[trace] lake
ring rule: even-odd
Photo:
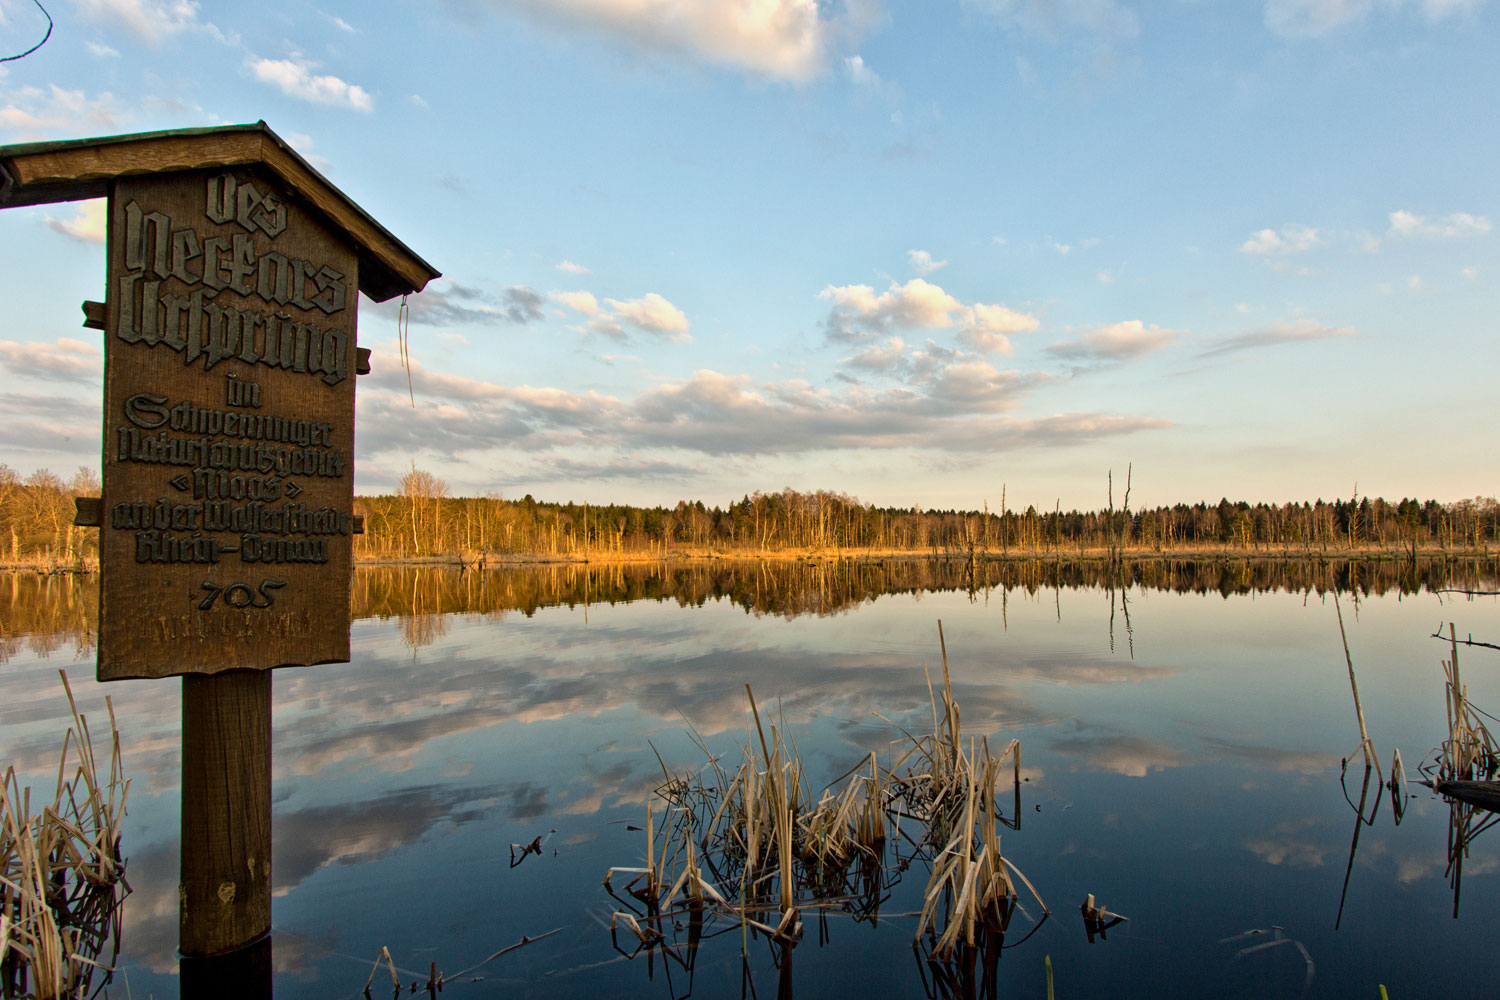
[[[748,682],[764,717],[795,739],[815,794],[873,752],[886,759],[906,729],[933,728],[927,672],[941,684],[940,620],[965,734],[1021,743],[1021,810],[1002,834],[1004,853],[1037,889],[1050,917],[1024,891],[994,972],[999,996],[1044,997],[1049,957],[1058,995],[1312,997],[1494,996],[1500,960],[1488,937],[1500,900],[1500,834],[1477,836],[1463,861],[1457,903],[1449,863],[1450,805],[1414,781],[1447,733],[1439,626],[1500,643],[1498,598],[1436,593],[1443,587],[1497,590],[1495,565],[1295,564],[1203,561],[1141,564],[1116,573],[1089,563],[823,562],[533,568],[480,573],[378,566],[356,570],[351,663],[279,670],[274,676],[274,990],[278,997],[360,997],[375,958],[387,946],[405,984],[426,980],[431,962],[450,976],[525,938],[558,932],[486,962],[443,990],[461,997],[945,996],[952,987],[912,949],[927,869],[921,856],[889,876],[875,920],[810,909],[787,977],[765,938],[742,939],[738,923],[711,919],[690,964],[611,944],[611,914],[626,907],[601,886],[608,867],[643,865],[647,806],[664,777],[703,771],[689,724],[727,764],[754,735],[744,691]],[[131,789],[124,839],[130,886],[112,995],[176,996],[179,682],[93,682],[95,579],[0,575],[0,753],[42,797],[50,794],[68,709],[56,671],[66,670],[100,747],[105,695],[113,698]],[[1399,825],[1388,796],[1359,824],[1360,738],[1334,603],[1337,593],[1369,730],[1384,770],[1399,747],[1412,782]],[[1500,650],[1459,649],[1472,702],[1500,712]],[[1078,908],[1088,894],[1127,919],[1091,943]],[[371,995],[390,996],[390,976],[382,963]]]

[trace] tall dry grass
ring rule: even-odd
[[[110,699],[105,699],[110,724],[110,755],[106,777],[101,781],[88,720],[79,712],[65,674],[61,674],[73,721],[64,737],[52,801],[32,813],[32,788],[22,787],[13,767],[8,767],[0,784],[0,991],[4,995],[49,998],[80,995],[88,990],[97,971],[108,972],[119,949],[120,902],[129,891],[121,849],[121,829],[130,785],[122,771],[119,736]]]

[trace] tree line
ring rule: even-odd
[[[755,493],[722,507],[684,500],[671,507],[540,502],[532,497],[451,497],[442,479],[413,468],[395,494],[356,498],[355,510],[365,518],[365,533],[356,540],[357,558],[401,559],[494,554],[551,558],[621,558],[710,551],[731,554],[853,551],[953,555],[1066,555],[1125,550],[1155,552],[1224,549],[1292,555],[1366,550],[1481,551],[1500,539],[1500,502],[1483,496],[1450,503],[1409,498],[1396,501],[1353,495],[1351,499],[1278,504],[1222,500],[1142,509],[1048,510],[981,507],[977,510],[882,507],[831,491]]]
[[[723,507],[683,500],[672,506],[597,505],[538,501],[528,494],[520,498],[450,496],[445,481],[413,467],[393,494],[355,497],[355,513],[364,517],[365,532],[354,539],[356,559],[477,558],[490,555],[559,559],[659,558],[688,553],[762,554],[849,551],[974,556],[1090,554],[1101,551],[1176,552],[1218,549],[1291,555],[1369,550],[1480,552],[1500,540],[1500,504],[1488,496],[1452,502],[1353,496],[1344,500],[1275,504],[1222,500],[1138,509],[1066,510],[1010,509],[1006,504],[974,510],[880,507],[831,490],[756,492]],[[85,467],[67,481],[43,468],[26,477],[0,464],[0,563],[70,565],[97,559],[97,531],[73,526],[75,497],[100,495],[98,477]]]
[[[66,480],[46,469],[39,469],[24,478],[7,465],[0,464],[0,564],[21,565],[27,563],[72,565],[97,559],[97,530],[74,526],[75,497],[100,496],[100,481],[91,469],[81,466],[72,478]]]

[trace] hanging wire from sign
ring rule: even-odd
[[[16,55],[4,57],[0,57],[0,63],[18,60],[32,54],[43,46],[48,40],[53,30],[54,22],[50,15],[39,0],[32,0],[47,20],[47,28],[43,38],[30,48]]]
[[[412,377],[409,350],[409,331],[410,313],[407,294],[403,294],[398,313],[398,348],[402,365],[407,375],[408,380],[409,398],[414,409],[414,392],[412,386]]]

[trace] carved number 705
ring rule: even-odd
[[[288,584],[284,580],[267,579],[262,581],[257,590],[252,590],[249,584],[239,583],[222,586],[205,580],[200,586],[208,593],[198,605],[198,610],[209,610],[222,595],[223,601],[227,606],[238,609],[250,608],[261,609],[269,608],[274,602],[274,596],[269,591],[284,587]]]

